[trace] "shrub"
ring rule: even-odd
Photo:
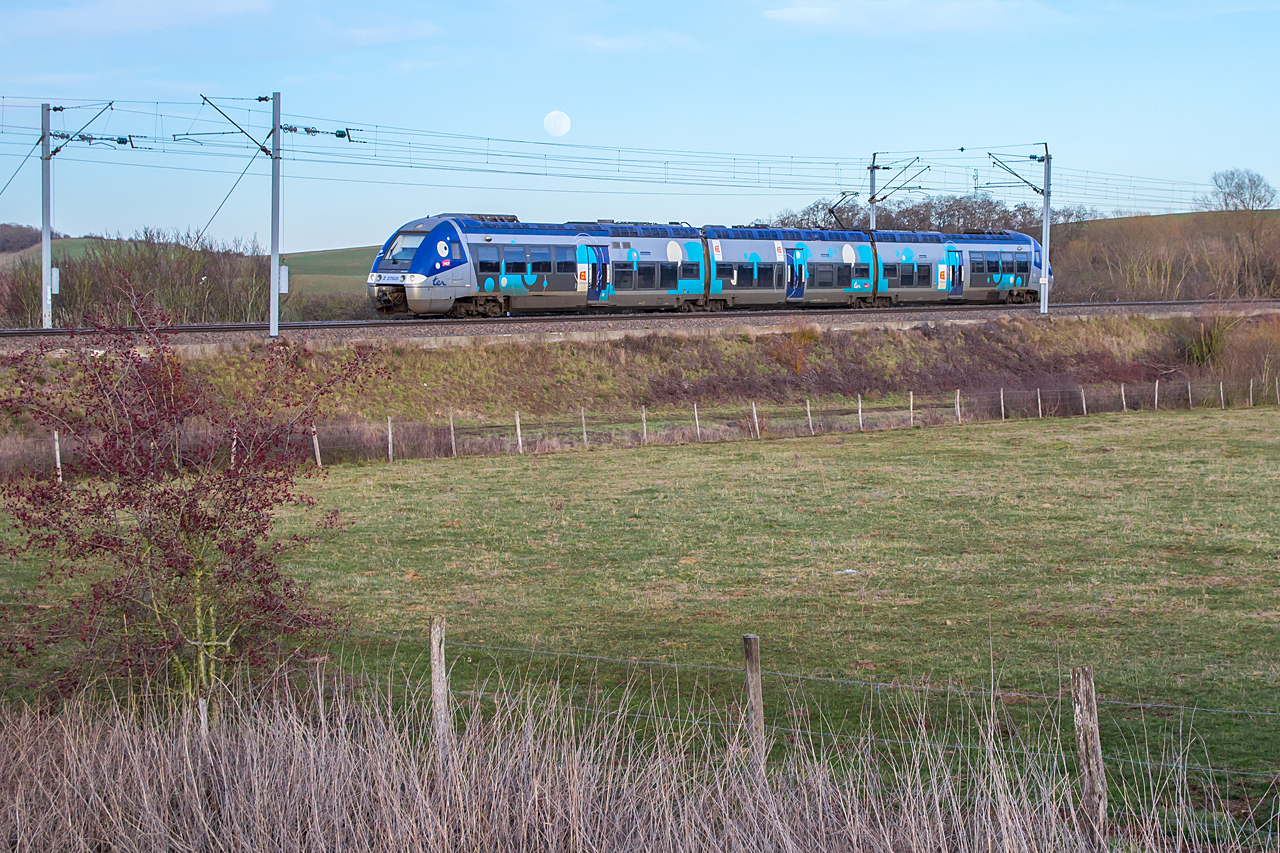
[[[43,583],[29,595],[29,606],[5,617],[5,648],[20,666],[31,666],[46,652],[56,651],[56,671],[34,669],[34,681],[67,690],[93,677],[169,677],[183,693],[205,692],[228,665],[263,665],[332,625],[332,619],[307,602],[304,588],[277,569],[276,557],[305,538],[272,538],[277,512],[286,505],[310,506],[313,500],[297,490],[297,479],[311,474],[305,463],[314,419],[332,391],[362,379],[370,356],[357,351],[330,365],[329,375],[313,376],[306,355],[284,344],[258,349],[246,395],[219,397],[211,384],[193,379],[166,340],[164,315],[128,290],[120,298],[141,329],[99,328],[95,334],[7,354],[1,361],[0,412],[60,433],[66,444],[62,471],[29,473],[0,484],[0,493],[16,534],[11,556],[45,561]],[[334,527],[336,517],[320,520],[321,530]]]

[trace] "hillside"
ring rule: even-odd
[[[52,253],[55,263],[60,259],[66,257],[79,258],[83,256],[88,245],[98,238],[60,238],[52,240]],[[39,258],[41,245],[37,244],[16,252],[0,253],[0,267],[7,266],[18,262],[27,257]]]
[[[287,254],[281,260],[290,268],[290,290],[308,296],[327,296],[356,295],[363,298],[366,278],[380,246],[369,246]]]

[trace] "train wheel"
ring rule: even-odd
[[[678,310],[682,313],[692,313],[695,309],[695,304],[690,300],[686,300],[679,303]]]

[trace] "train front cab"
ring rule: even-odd
[[[390,238],[376,257],[367,280],[368,297],[375,310],[383,314],[409,313],[422,315],[443,314],[450,310],[456,299],[469,295],[473,287],[467,252],[457,228],[451,221],[433,217],[408,223]]]

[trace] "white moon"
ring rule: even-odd
[[[559,137],[563,136],[569,132],[571,125],[570,118],[562,111],[557,110],[549,113],[545,116],[543,121],[544,127],[547,133],[555,137]]]

